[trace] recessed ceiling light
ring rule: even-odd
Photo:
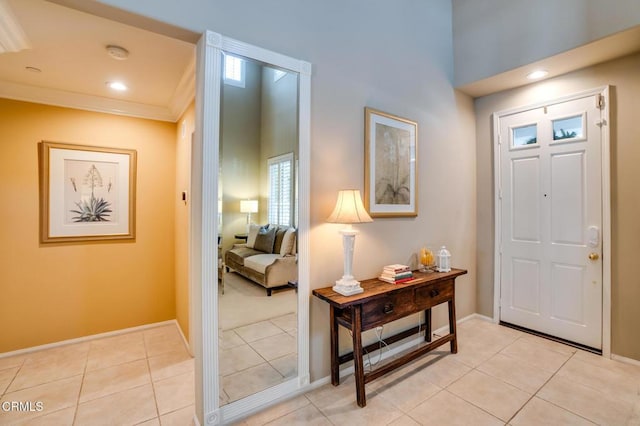
[[[118,91],[124,91],[128,90],[128,87],[123,83],[118,81],[115,81],[111,82],[107,82],[106,84],[110,89]]]
[[[548,75],[548,71],[544,70],[536,70],[527,74],[527,78],[531,80],[535,80],[540,79],[547,76]]]

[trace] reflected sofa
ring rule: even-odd
[[[234,271],[257,284],[266,288],[267,296],[271,296],[273,288],[288,286],[292,282],[297,281],[296,228],[266,225],[262,226],[251,224],[246,244],[236,244],[224,254],[224,265],[227,272]]]

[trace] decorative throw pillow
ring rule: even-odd
[[[296,238],[296,228],[288,228],[284,235],[281,246],[280,250],[280,254],[283,255],[294,254],[295,250],[294,250]]]
[[[274,245],[277,227],[272,228],[267,230],[260,230],[257,235],[255,241],[253,249],[267,253],[272,253]]]
[[[281,252],[281,248],[284,236],[288,228],[289,227],[283,226],[278,226],[276,233],[273,251],[273,253],[279,253]]]
[[[257,236],[261,229],[262,230],[267,230],[269,226],[269,224],[262,226],[255,224],[250,224],[246,246],[250,248],[254,248],[255,241]]]

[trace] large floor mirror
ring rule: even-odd
[[[298,73],[285,70],[248,58],[224,52],[222,64],[219,196],[221,208],[219,225],[220,245],[219,328],[220,404],[225,405],[297,377],[297,292],[298,270],[295,240],[297,236],[296,177],[298,158]]]
[[[203,136],[203,146],[209,145],[218,152],[208,154],[213,161],[207,161],[207,148],[203,148],[203,200],[208,184],[216,186],[208,191],[217,195],[216,203],[208,202],[215,212],[214,224],[204,201],[202,225],[214,226],[217,249],[216,269],[212,275],[217,277],[217,292],[209,291],[203,278],[203,397],[206,424],[224,424],[279,398],[292,394],[309,382],[308,325],[309,142],[310,64],[212,33],[207,33],[207,46],[199,51],[201,64],[208,79],[212,115],[211,142]],[[212,346],[205,344],[209,340],[218,343]]]

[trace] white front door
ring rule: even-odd
[[[584,97],[499,117],[500,178],[499,199],[501,220],[500,239],[500,320],[597,349],[602,349],[602,198],[601,133],[602,121],[599,94]]]

